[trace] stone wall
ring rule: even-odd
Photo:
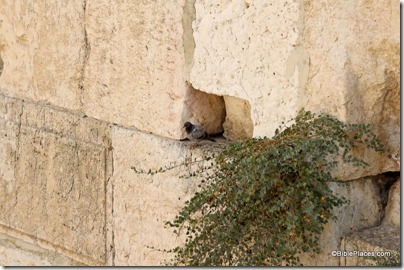
[[[0,264],[8,265],[158,265],[170,256],[146,247],[169,248],[181,243],[183,238],[177,237],[164,227],[164,221],[173,218],[184,202],[192,196],[198,183],[178,178],[188,168],[180,167],[173,171],[152,176],[136,174],[130,167],[158,168],[199,157],[210,148],[192,148],[190,143],[178,141],[185,136],[181,127],[185,121],[192,120],[205,126],[210,133],[221,133],[230,140],[255,136],[272,136],[276,128],[302,108],[318,112],[327,112],[349,123],[362,122],[375,124],[382,139],[394,151],[392,160],[366,151],[360,153],[372,164],[366,171],[341,167],[336,173],[349,184],[347,189],[335,185],[335,190],[351,199],[353,203],[346,209],[337,210],[338,222],[328,224],[321,242],[325,253],[314,258],[304,258],[307,265],[339,265],[339,258],[330,259],[327,251],[341,248],[340,238],[356,230],[379,225],[386,211],[385,223],[396,225],[399,201],[396,195],[386,209],[377,183],[377,175],[400,170],[400,133],[399,4],[392,1],[334,1],[324,2],[300,0],[268,1],[212,0],[146,1],[122,2],[79,0],[65,2],[46,0],[38,2],[0,0]]]

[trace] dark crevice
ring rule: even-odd
[[[3,71],[4,65],[3,59],[1,58],[1,54],[0,57],[0,77]]]
[[[379,189],[379,193],[381,201],[382,207],[381,219],[380,220],[381,222],[384,218],[385,214],[385,209],[388,203],[389,197],[389,192],[392,185],[399,179],[400,179],[400,173],[399,171],[397,172],[386,172],[377,176],[375,180],[377,185]]]
[[[83,23],[84,43],[84,50],[82,63],[81,72],[80,70],[79,88],[81,92],[80,97],[80,103],[83,107],[84,102],[83,101],[84,84],[85,76],[85,68],[86,68],[90,53],[91,47],[89,42],[88,37],[86,22],[87,2],[87,0],[83,0]]]

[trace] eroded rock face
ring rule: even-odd
[[[102,122],[27,102],[11,98],[0,97],[0,231],[4,231],[3,225],[25,235],[29,235],[51,246],[62,247],[67,254],[71,253],[84,258],[86,263],[102,264],[106,259],[105,241],[106,237],[105,223],[106,215],[106,184],[111,166],[108,153],[110,142],[109,124]]]
[[[84,83],[85,91],[83,96],[84,110],[88,115],[126,126],[133,126],[141,130],[167,137],[180,139],[181,133],[181,116],[183,108],[186,86],[183,75],[184,58],[183,37],[183,11],[185,1],[153,1],[131,2],[122,3],[105,1],[89,2],[86,12],[87,41],[90,48],[87,65],[85,69]]]
[[[347,123],[374,123],[376,132],[392,151],[392,160],[371,151],[362,151],[359,155],[368,160],[371,165],[363,171],[344,166],[337,172],[341,179],[354,179],[369,175],[374,175],[387,171],[399,170],[399,109],[400,105],[399,92],[399,8],[394,1],[383,2],[377,1],[356,2],[334,1],[324,6],[324,3],[309,1],[285,1],[281,3],[228,1],[219,3],[209,0],[197,0],[195,4],[196,10],[196,18],[193,24],[195,42],[194,59],[190,79],[193,86],[201,90],[218,95],[230,96],[247,100],[251,106],[250,118],[253,125],[253,136],[272,136],[281,122],[294,117],[299,109],[303,108],[318,113],[328,113]],[[243,120],[243,116],[234,115],[233,120],[228,112],[225,126],[232,127]],[[237,128],[225,130],[230,139],[238,132]],[[226,106],[227,111],[233,111],[232,106]]]
[[[3,63],[0,80],[0,92],[8,95],[37,101],[76,111],[81,109],[81,94],[82,70],[85,60],[83,48],[83,41],[84,31],[83,22],[84,12],[82,0],[76,0],[62,3],[49,1],[34,2],[18,1],[13,2],[3,1],[0,6],[0,52]]]
[[[400,226],[400,179],[393,184],[390,188],[388,199],[387,206],[385,210],[385,216],[383,222],[386,223],[390,223],[397,226]]]
[[[114,145],[114,169],[115,173],[113,179],[114,193],[112,223],[112,229],[114,233],[114,247],[115,253],[114,264],[118,266],[137,265],[158,265],[171,258],[173,254],[160,252],[147,247],[151,246],[157,249],[170,249],[185,242],[184,235],[178,236],[172,233],[172,228],[164,225],[165,221],[173,220],[183,205],[185,201],[190,199],[196,190],[198,183],[195,179],[177,178],[186,173],[194,166],[179,166],[172,170],[154,175],[142,174],[137,174],[131,169],[132,165],[138,169],[152,170],[179,165],[185,162],[194,161],[195,158],[200,159],[202,153],[199,148],[189,152],[189,145],[193,142],[181,142],[163,139],[158,136],[149,135],[135,130],[131,130],[115,127],[112,131]]]
[[[208,0],[197,0],[195,4],[196,12],[196,19],[193,23],[195,45],[193,66],[191,70],[190,81],[194,87],[203,91],[223,96],[229,96],[246,100],[251,106],[250,120],[253,124],[253,136],[271,135],[281,122],[291,118],[295,115],[298,98],[298,77],[292,74],[285,76],[286,64],[290,55],[298,41],[299,32],[295,25],[299,19],[299,2],[279,2],[257,1],[253,2],[233,1],[220,2]],[[240,137],[236,128],[226,131],[227,138]],[[241,118],[236,118],[233,125],[232,119],[228,117],[226,121],[228,126],[238,126],[237,122],[245,121]],[[226,106],[230,114],[238,109]]]
[[[228,96],[224,96],[224,100],[226,105],[226,120],[223,125],[224,131],[225,129],[224,136],[229,140],[236,140],[241,139],[252,138],[253,134],[254,127],[251,118],[251,107],[248,101],[239,98]]]
[[[158,252],[147,249],[145,245],[167,248],[182,242],[164,228],[164,221],[173,217],[195,190],[196,183],[177,179],[183,172],[179,170],[160,175],[136,175],[129,167],[159,168],[176,161],[190,160],[201,155],[198,151],[189,151],[188,144],[173,140],[183,137],[182,123],[189,120],[200,123],[211,133],[224,131],[224,136],[231,140],[249,137],[272,136],[281,122],[290,119],[302,108],[318,113],[325,112],[349,123],[361,122],[375,124],[379,136],[392,150],[392,159],[359,149],[357,153],[371,164],[364,171],[342,166],[335,173],[342,180],[357,179],[334,189],[351,199],[351,205],[337,212],[338,222],[328,224],[321,240],[325,252],[338,247],[338,238],[353,230],[373,226],[379,221],[382,210],[375,186],[366,176],[400,170],[400,89],[399,5],[394,1],[330,1],[326,3],[308,0],[262,1],[213,0],[139,1],[31,1],[3,1],[0,5],[0,232],[15,232],[17,238],[30,237],[31,244],[42,243],[46,248],[85,264],[130,265],[159,265],[165,257]],[[397,225],[399,183],[392,187],[384,223]],[[339,260],[324,254],[306,259],[309,265],[337,265]],[[38,260],[50,265],[55,262],[41,258],[34,259],[22,250],[21,263]],[[0,255],[9,256],[14,249],[0,243]]]
[[[332,183],[330,187],[338,196],[343,196],[351,202],[334,210],[334,214],[338,220],[329,222],[324,226],[324,230],[320,238],[319,243],[322,252],[319,254],[303,254],[300,261],[306,266],[334,266],[338,265],[339,257],[329,256],[333,250],[341,250],[340,241],[342,236],[370,227],[375,226],[379,224],[382,216],[382,201],[379,192],[379,188],[374,178],[369,177],[345,182],[344,184]]]
[[[334,1],[328,4],[326,9],[320,2],[304,1],[304,45],[307,49],[310,59],[308,80],[299,105],[315,112],[325,112],[335,116],[339,119],[349,123],[369,123],[375,125],[376,131],[386,145],[391,148],[393,159],[388,159],[384,156],[380,156],[370,151],[364,151],[358,153],[372,165],[364,170],[357,171],[348,168],[340,170],[341,179],[353,179],[366,175],[374,175],[387,171],[394,171],[399,170],[400,121],[399,110],[400,105],[399,70],[399,31],[397,27],[399,19],[399,9],[397,3],[393,1],[370,1],[358,2]]]
[[[373,253],[373,256],[365,255],[367,256],[355,256],[339,257],[339,266],[363,266],[376,265],[381,266],[387,263],[397,263],[396,258],[392,257],[394,253],[400,255],[400,227],[388,223],[380,226],[370,228],[345,236],[341,238],[341,246],[340,250],[353,251],[359,251],[368,254]]]

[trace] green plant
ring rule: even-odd
[[[318,116],[302,110],[295,119],[276,130],[274,138],[253,138],[230,144],[217,154],[205,157],[201,162],[212,161],[209,165],[185,177],[200,177],[201,181],[200,190],[184,206],[174,220],[165,224],[174,228],[174,233],[185,232],[187,238],[184,246],[177,247],[169,251],[176,253],[171,265],[223,265],[252,266],[288,264],[293,265],[299,264],[298,255],[303,252],[319,252],[318,239],[323,229],[323,225],[333,218],[332,209],[347,202],[345,198],[336,196],[328,186],[329,182],[338,181],[331,173],[338,163],[338,156],[344,162],[359,166],[368,166],[365,161],[353,155],[353,150],[360,147],[367,147],[379,152],[387,151],[369,125],[361,124],[346,124],[330,116],[323,114]],[[139,173],[145,172],[134,168]]]

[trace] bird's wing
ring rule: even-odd
[[[204,128],[198,125],[194,125],[194,126],[190,134],[190,136],[194,139],[202,139],[206,138],[206,131],[203,129]]]

